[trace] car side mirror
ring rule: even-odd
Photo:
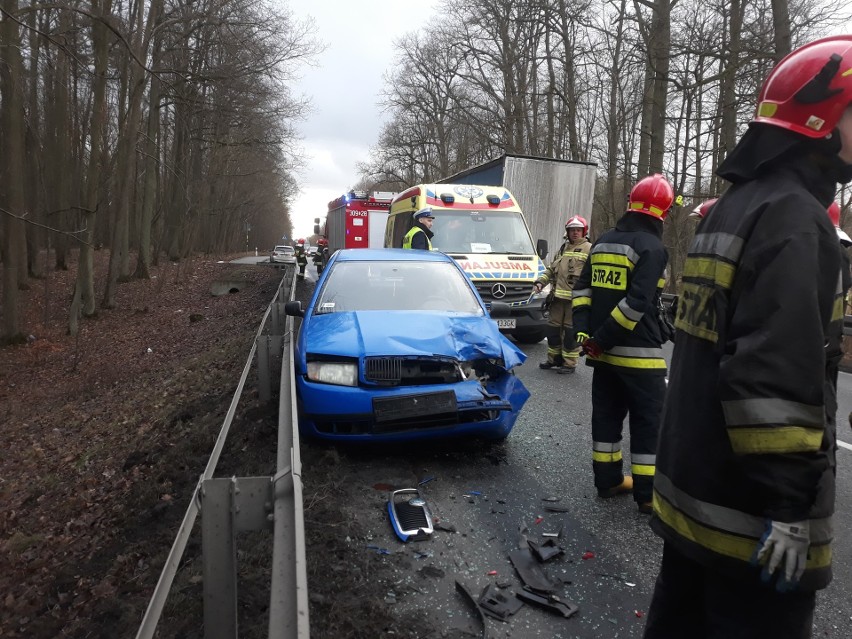
[[[301,306],[301,301],[297,300],[292,301],[288,301],[285,305],[285,314],[289,316],[300,317],[304,317],[304,312]]]
[[[510,305],[504,302],[495,302],[491,302],[489,314],[492,319],[502,318],[506,318],[511,317],[511,309]]]
[[[536,252],[540,259],[545,260],[547,256],[548,252],[548,242],[543,239],[538,239],[536,246]]]

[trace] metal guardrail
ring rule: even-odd
[[[295,384],[291,374],[293,359],[293,318],[284,314],[285,299],[293,299],[296,271],[288,269],[265,313],[207,465],[196,486],[135,639],[152,639],[197,517],[201,512],[205,639],[234,639],[238,636],[237,617],[236,534],[242,531],[272,529],[273,539],[272,577],[270,591],[269,637],[309,638],[309,624],[301,472],[297,421],[294,402]],[[272,367],[281,364],[276,474],[272,477],[212,478],[223,448],[255,355],[257,360],[260,401],[271,401]],[[285,287],[289,270],[289,287]]]

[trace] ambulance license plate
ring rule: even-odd
[[[505,329],[512,329],[516,328],[516,318],[501,318],[494,320],[497,322],[498,328]]]

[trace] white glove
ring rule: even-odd
[[[809,533],[809,525],[807,521],[789,523],[767,520],[767,529],[760,541],[755,556],[755,563],[764,564],[763,576],[767,581],[783,563],[783,571],[784,582],[779,578],[775,587],[780,591],[792,589],[798,582],[804,572],[810,540]]]

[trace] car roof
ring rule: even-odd
[[[454,263],[452,258],[442,252],[421,250],[387,248],[389,249],[341,249],[336,254],[336,261],[409,261],[414,262],[418,261]]]
[[[276,244],[275,249],[292,249],[293,247],[286,245],[277,245]]]

